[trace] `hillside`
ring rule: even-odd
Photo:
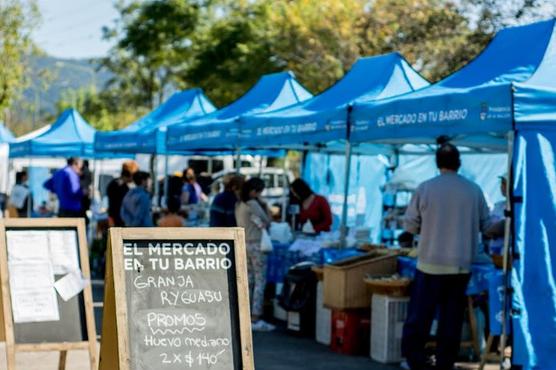
[[[30,86],[24,91],[21,99],[14,104],[13,114],[10,120],[10,126],[17,135],[48,123],[56,113],[56,105],[64,91],[82,88],[94,85],[100,90],[110,77],[110,73],[97,71],[94,62],[82,59],[64,59],[48,56],[35,56],[30,59],[31,73]]]

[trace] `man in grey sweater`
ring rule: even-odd
[[[403,330],[402,351],[412,370],[429,369],[424,351],[435,315],[438,311],[437,349],[435,369],[452,370],[458,354],[466,299],[465,293],[470,278],[471,264],[478,251],[480,233],[485,232],[489,225],[489,210],[482,192],[478,185],[457,174],[461,164],[459,150],[451,144],[444,144],[436,151],[436,163],[440,171],[440,175],[423,183],[417,188],[404,217],[404,229],[413,234],[419,234],[418,259],[417,268],[411,294],[408,317]]]

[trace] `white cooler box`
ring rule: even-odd
[[[393,363],[402,361],[401,348],[401,342],[403,326],[407,316],[409,301],[409,297],[393,297],[375,294],[372,296],[371,313],[371,330],[370,353],[372,359],[378,362],[385,363]]]
[[[315,334],[315,338],[318,343],[326,345],[330,345],[331,341],[332,312],[330,309],[324,307],[323,303],[324,297],[324,286],[323,281],[319,281],[317,285],[316,308],[316,317]]]

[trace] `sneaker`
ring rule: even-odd
[[[252,331],[269,332],[275,330],[275,326],[262,320],[258,320],[258,321],[252,323]]]

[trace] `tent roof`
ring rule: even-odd
[[[241,146],[247,146],[300,145],[331,142],[347,136],[347,124],[348,106],[360,101],[371,101],[398,95],[427,86],[428,82],[415,71],[399,53],[391,53],[383,55],[362,58],[358,60],[344,77],[322,93],[297,105],[272,112],[260,114],[243,116],[241,122]]]
[[[16,139],[15,138],[11,131],[6,127],[4,123],[0,123],[0,144],[3,143],[10,143],[14,141]]]
[[[555,25],[554,19],[522,26],[507,28],[497,33],[490,43],[479,56],[458,71],[437,83],[421,90],[393,98],[374,102],[356,103],[353,110],[354,123],[352,137],[353,142],[376,141],[395,143],[406,142],[408,138],[425,142],[433,142],[435,137],[446,135],[457,139],[466,136],[475,136],[471,145],[496,147],[505,146],[504,136],[513,126],[512,86],[516,83],[523,82],[532,83],[553,73],[554,67],[553,58],[555,43],[554,33]],[[556,80],[552,78],[552,84],[556,84]]]
[[[202,89],[194,88],[174,93],[171,97],[158,107],[127,127],[121,130],[106,132],[97,132],[95,136],[95,150],[100,151],[118,151],[132,153],[149,153],[164,152],[164,135],[163,133],[168,125],[184,120],[196,118],[215,111],[215,107],[204,94]]]
[[[167,144],[169,151],[182,151],[206,149],[236,149],[238,131],[237,122],[243,115],[269,111],[288,106],[309,99],[312,95],[300,84],[296,81],[292,72],[280,72],[262,76],[254,86],[241,97],[229,105],[223,108],[196,120],[187,120],[168,127],[168,133]]]
[[[76,156],[93,157],[93,140],[95,131],[83,118],[75,109],[67,109],[62,113],[52,125],[36,131],[29,134],[25,140],[21,140],[21,138],[10,145],[10,157],[41,156],[65,157]],[[41,132],[39,130],[46,130]]]

